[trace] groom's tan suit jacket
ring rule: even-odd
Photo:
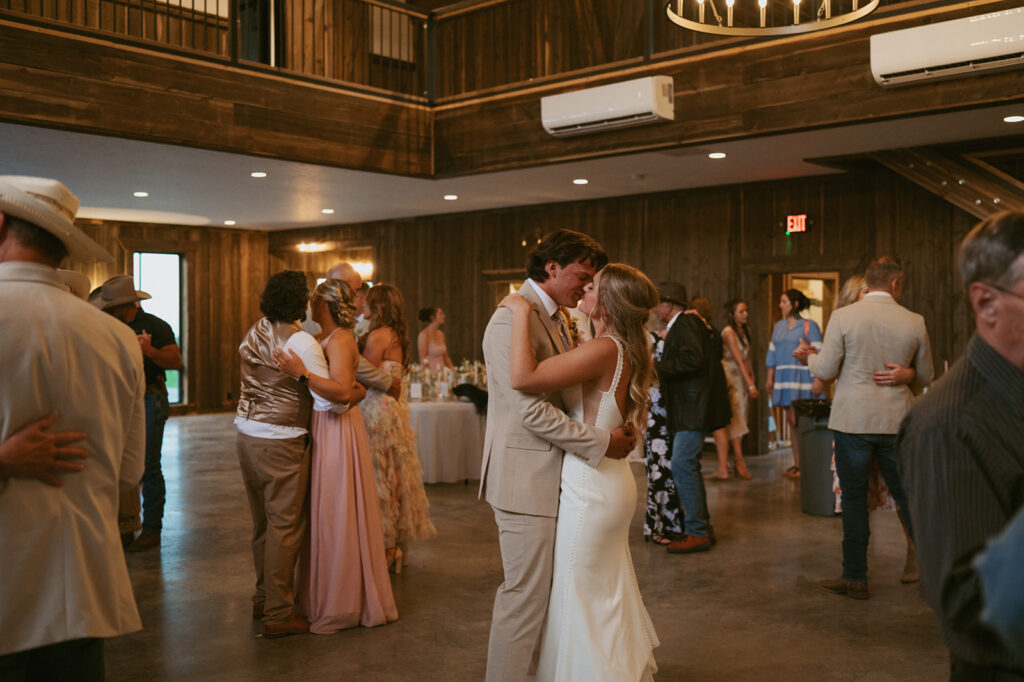
[[[492,316],[485,331],[483,346],[488,376],[488,407],[480,489],[480,496],[494,507],[509,512],[551,517],[557,517],[561,466],[563,452],[572,453],[596,468],[608,447],[609,432],[584,425],[567,416],[581,401],[580,386],[536,396],[511,389],[509,375],[509,356],[513,314],[509,308],[499,308]],[[529,329],[530,340],[538,362],[566,350],[558,325],[547,312],[532,285],[526,281],[518,292],[533,305]]]

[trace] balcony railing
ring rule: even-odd
[[[431,13],[395,0],[0,0],[0,18],[42,22],[139,41],[160,48],[201,54],[209,58],[262,67],[420,101],[444,102],[599,70],[609,70],[681,55],[689,51],[732,47],[747,39],[725,38],[680,29],[666,19],[664,0],[591,0],[585,4],[560,0],[472,0]],[[883,0],[883,8],[917,0]]]

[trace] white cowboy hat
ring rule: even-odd
[[[64,244],[72,260],[82,262],[100,261],[113,263],[113,258],[102,247],[73,224],[79,205],[78,199],[60,182],[52,179],[35,177],[2,175],[0,179],[0,212],[19,218],[52,234]]]
[[[69,290],[73,294],[82,300],[86,300],[91,287],[89,278],[84,274],[79,272],[65,269],[58,269],[57,273],[60,280]]]

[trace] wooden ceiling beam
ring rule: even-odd
[[[951,155],[929,148],[913,148],[876,152],[867,155],[891,170],[976,217],[982,219],[999,212],[1008,210],[1024,211],[1024,183],[1017,179],[1002,172],[978,158]]]

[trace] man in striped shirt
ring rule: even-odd
[[[960,271],[976,321],[976,332],[964,354],[937,385],[911,411],[900,428],[900,449],[918,556],[923,594],[936,612],[951,656],[951,680],[1024,680],[1024,651],[1014,645],[999,624],[1020,625],[1024,612],[1008,619],[990,617],[1012,599],[1020,604],[1021,580],[1010,581],[1007,594],[986,592],[986,571],[996,562],[978,560],[988,541],[1002,532],[1024,505],[1024,213],[1004,213],[985,220],[969,233],[960,248]]]

